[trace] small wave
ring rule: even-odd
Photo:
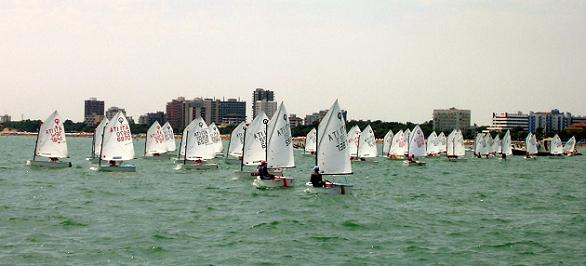
[[[154,234],[153,237],[154,239],[169,240],[175,239],[175,237],[173,237],[161,234],[162,233],[156,233],[158,234]]]
[[[363,226],[359,224],[358,223],[353,221],[347,220],[348,221],[344,221],[341,225],[345,227],[354,228],[359,228]]]
[[[71,219],[66,219],[60,223],[62,225],[66,227],[84,227],[88,225]]]
[[[349,239],[344,237],[338,236],[312,236],[309,238],[316,240],[324,242],[332,241],[341,240],[345,241]]]

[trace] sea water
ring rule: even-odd
[[[145,141],[135,140],[137,159],[132,162],[137,168],[137,173],[108,173],[91,171],[89,162],[83,159],[90,154],[91,139],[69,138],[68,143],[73,167],[66,169],[32,169],[24,163],[32,157],[35,137],[0,137],[0,265],[36,264],[62,265],[155,264],[292,264],[296,265],[381,264],[473,264],[477,265],[512,264],[586,264],[586,156],[557,159],[541,157],[531,162],[514,156],[507,160],[469,158],[460,162],[449,162],[445,157],[428,159],[425,167],[406,167],[401,162],[378,158],[371,162],[353,162],[353,175],[346,178],[354,185],[353,195],[340,196],[316,195],[304,192],[304,186],[314,165],[314,158],[295,150],[296,168],[286,170],[287,175],[297,178],[297,186],[290,189],[258,190],[251,185],[252,179],[237,179],[233,172],[240,167],[219,161],[220,170],[198,171],[177,171],[172,160],[145,160],[141,158]]]

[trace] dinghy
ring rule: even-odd
[[[495,156],[498,154],[501,154],[502,150],[502,145],[501,140],[499,135],[498,134],[494,137],[492,147],[492,151]]]
[[[529,132],[528,136],[527,136],[525,141],[526,149],[526,156],[525,158],[529,160],[530,159],[536,159],[535,155],[538,153],[537,143],[536,136],[530,132]]]
[[[572,136],[565,144],[563,148],[563,151],[565,155],[570,156],[574,155],[577,153],[575,149],[575,147],[576,141],[575,136]]]
[[[219,157],[223,156],[223,144],[219,130],[213,121],[208,127],[210,131],[211,137],[216,154],[216,157]]]
[[[242,157],[244,138],[246,127],[246,122],[244,121],[239,124],[239,125],[235,127],[231,134],[230,141],[227,149],[227,153],[224,159],[225,163],[231,164],[240,163],[242,161]]]
[[[172,153],[176,151],[176,144],[174,132],[172,126],[168,123],[170,122],[166,122],[163,126],[163,132],[165,136],[166,149],[167,151],[166,155],[171,158]]]
[[[440,148],[439,139],[434,130],[428,137],[427,142],[427,146],[426,148],[428,157],[438,157],[440,154]]]
[[[63,122],[57,111],[55,111],[40,125],[35,144],[33,159],[27,161],[27,165],[39,167],[56,168],[64,168],[72,166],[71,162],[60,161],[59,159],[68,158],[68,150]],[[51,159],[48,161],[42,160],[38,160],[37,156]]]
[[[257,115],[246,129],[244,137],[243,151],[242,154],[243,158],[241,164],[240,171],[234,171],[240,178],[251,178],[253,171],[245,171],[244,166],[254,166],[258,167],[262,161],[266,161],[267,157],[267,151],[266,147],[267,139],[267,128],[269,123],[269,119],[263,111]]]
[[[216,155],[216,148],[211,137],[211,132],[203,118],[199,117],[191,122],[186,128],[183,133],[184,139],[182,144],[183,156],[182,160],[178,161],[177,160],[176,169],[182,169],[186,170],[193,169],[197,170],[218,169],[218,165],[214,163],[210,163],[209,160],[214,159]]]
[[[465,152],[464,141],[463,136],[460,130],[456,129],[451,132],[446,139],[447,141],[447,147],[446,145],[447,150],[446,152],[447,156],[450,161],[455,161],[464,160]]]
[[[321,121],[316,132],[317,140],[317,144],[316,163],[319,168],[320,175],[332,176],[333,180],[336,176],[345,175],[352,175],[352,169],[348,144],[348,137],[343,115],[337,99]],[[345,182],[326,181],[325,187],[314,187],[311,182],[306,182],[306,192],[311,193],[340,194],[352,194],[353,185]]]
[[[316,149],[316,129],[314,128],[312,128],[310,132],[307,135],[305,139],[304,152],[304,154],[313,155],[315,155]]]
[[[402,160],[404,159],[404,155],[407,150],[407,143],[403,130],[398,131],[393,137],[391,147],[389,151],[388,158],[394,160]]]
[[[439,145],[439,149],[440,153],[446,153],[447,151],[447,139],[444,133],[442,132],[438,135]]]
[[[365,161],[369,158],[373,158],[377,156],[378,152],[376,144],[376,138],[374,132],[369,124],[360,134],[358,141],[359,141],[357,154],[357,158],[361,161]]]
[[[411,131],[408,127],[404,132],[404,137],[406,144],[404,151],[404,155],[407,156],[408,154],[408,147],[410,140],[411,135]]]
[[[145,138],[145,144],[144,159],[160,159],[163,154],[167,153],[167,144],[165,138],[165,134],[163,129],[156,120],[147,131]]]
[[[392,145],[392,141],[394,136],[394,134],[392,130],[389,130],[386,134],[383,139],[383,146],[381,156],[384,157],[388,157]]]
[[[562,156],[564,152],[563,147],[562,141],[561,141],[560,137],[556,134],[552,139],[550,143],[550,154],[553,156]]]
[[[267,161],[269,169],[281,169],[295,167],[293,145],[289,117],[289,115],[283,103],[281,103],[278,110],[272,117],[268,126],[267,133],[268,138],[265,138],[267,150]],[[263,179],[257,175],[253,182],[253,186],[260,189],[265,188],[275,188],[279,187],[284,188],[288,188],[294,186],[295,182],[294,178],[285,176],[281,171],[280,175],[275,174],[275,177],[271,179]]]
[[[131,132],[129,124],[126,118],[122,112],[118,112],[107,124],[102,133],[102,140],[98,165],[98,171],[115,172],[135,172],[137,168],[133,165],[124,165],[123,162],[130,160],[135,159],[135,156]],[[108,165],[102,165],[102,161],[106,161]]]
[[[512,149],[512,144],[510,132],[508,129],[507,131],[503,137],[502,141],[501,150],[501,159],[506,160],[507,156],[509,156],[513,154]]]
[[[497,148],[494,145],[494,140],[491,135],[490,133],[486,133],[485,136],[485,142],[486,146],[487,147],[483,148],[485,152],[486,153],[481,155],[485,155],[487,159],[494,157],[495,148]]]
[[[347,134],[348,136],[348,145],[350,153],[351,159],[351,160],[358,159],[358,152],[359,142],[361,131],[357,124],[349,130]]]
[[[98,163],[100,155],[103,131],[109,121],[105,116],[100,123],[95,129],[92,139],[92,153],[91,157],[86,158],[86,160],[91,162],[92,163]]]
[[[408,148],[408,160],[403,161],[404,165],[411,166],[421,166],[425,165],[425,162],[416,160],[417,157],[422,157],[426,156],[426,147],[424,134],[418,124],[410,134],[410,138]]]

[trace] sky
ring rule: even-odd
[[[274,90],[277,101],[284,101],[289,112],[300,116],[327,108],[338,98],[342,108],[348,110],[349,119],[363,119],[420,123],[431,119],[433,109],[459,108],[470,109],[473,123],[490,125],[493,112],[546,111],[556,108],[577,115],[586,115],[586,1],[582,0],[377,0],[345,1],[338,0],[212,1],[59,1],[0,0],[0,114],[9,113],[15,121],[21,118],[44,119],[56,108],[64,118],[83,121],[83,101],[92,96],[105,101],[106,107],[115,106],[126,108],[128,114],[136,118],[145,113],[165,109],[165,103],[177,97],[239,97],[250,104],[252,92],[256,87]]]

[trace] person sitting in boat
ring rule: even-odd
[[[507,160],[507,155],[504,153],[501,154],[501,159],[503,160]]]
[[[198,159],[194,160],[194,164],[197,165],[204,165],[205,163],[205,161],[201,158],[196,158]]]
[[[453,160],[457,159],[457,156],[455,155],[448,155],[447,158],[451,160]]]
[[[110,160],[109,162],[109,166],[112,167],[117,167],[118,166],[116,161],[114,160]]]
[[[257,169],[257,173],[254,173],[255,176],[259,176],[261,180],[269,180],[274,179],[275,175],[272,174],[268,172],[268,168],[267,163],[266,161],[261,161],[261,162]]]
[[[413,163],[417,162],[415,160],[415,158],[413,154],[409,154],[408,157],[408,158],[409,163]]]
[[[55,157],[50,157],[50,161],[55,163],[59,161],[59,158]]]
[[[310,181],[312,183],[313,187],[324,187],[326,183],[324,181],[322,178],[322,176],[319,172],[319,167],[317,166],[314,167],[314,172],[311,174]]]

